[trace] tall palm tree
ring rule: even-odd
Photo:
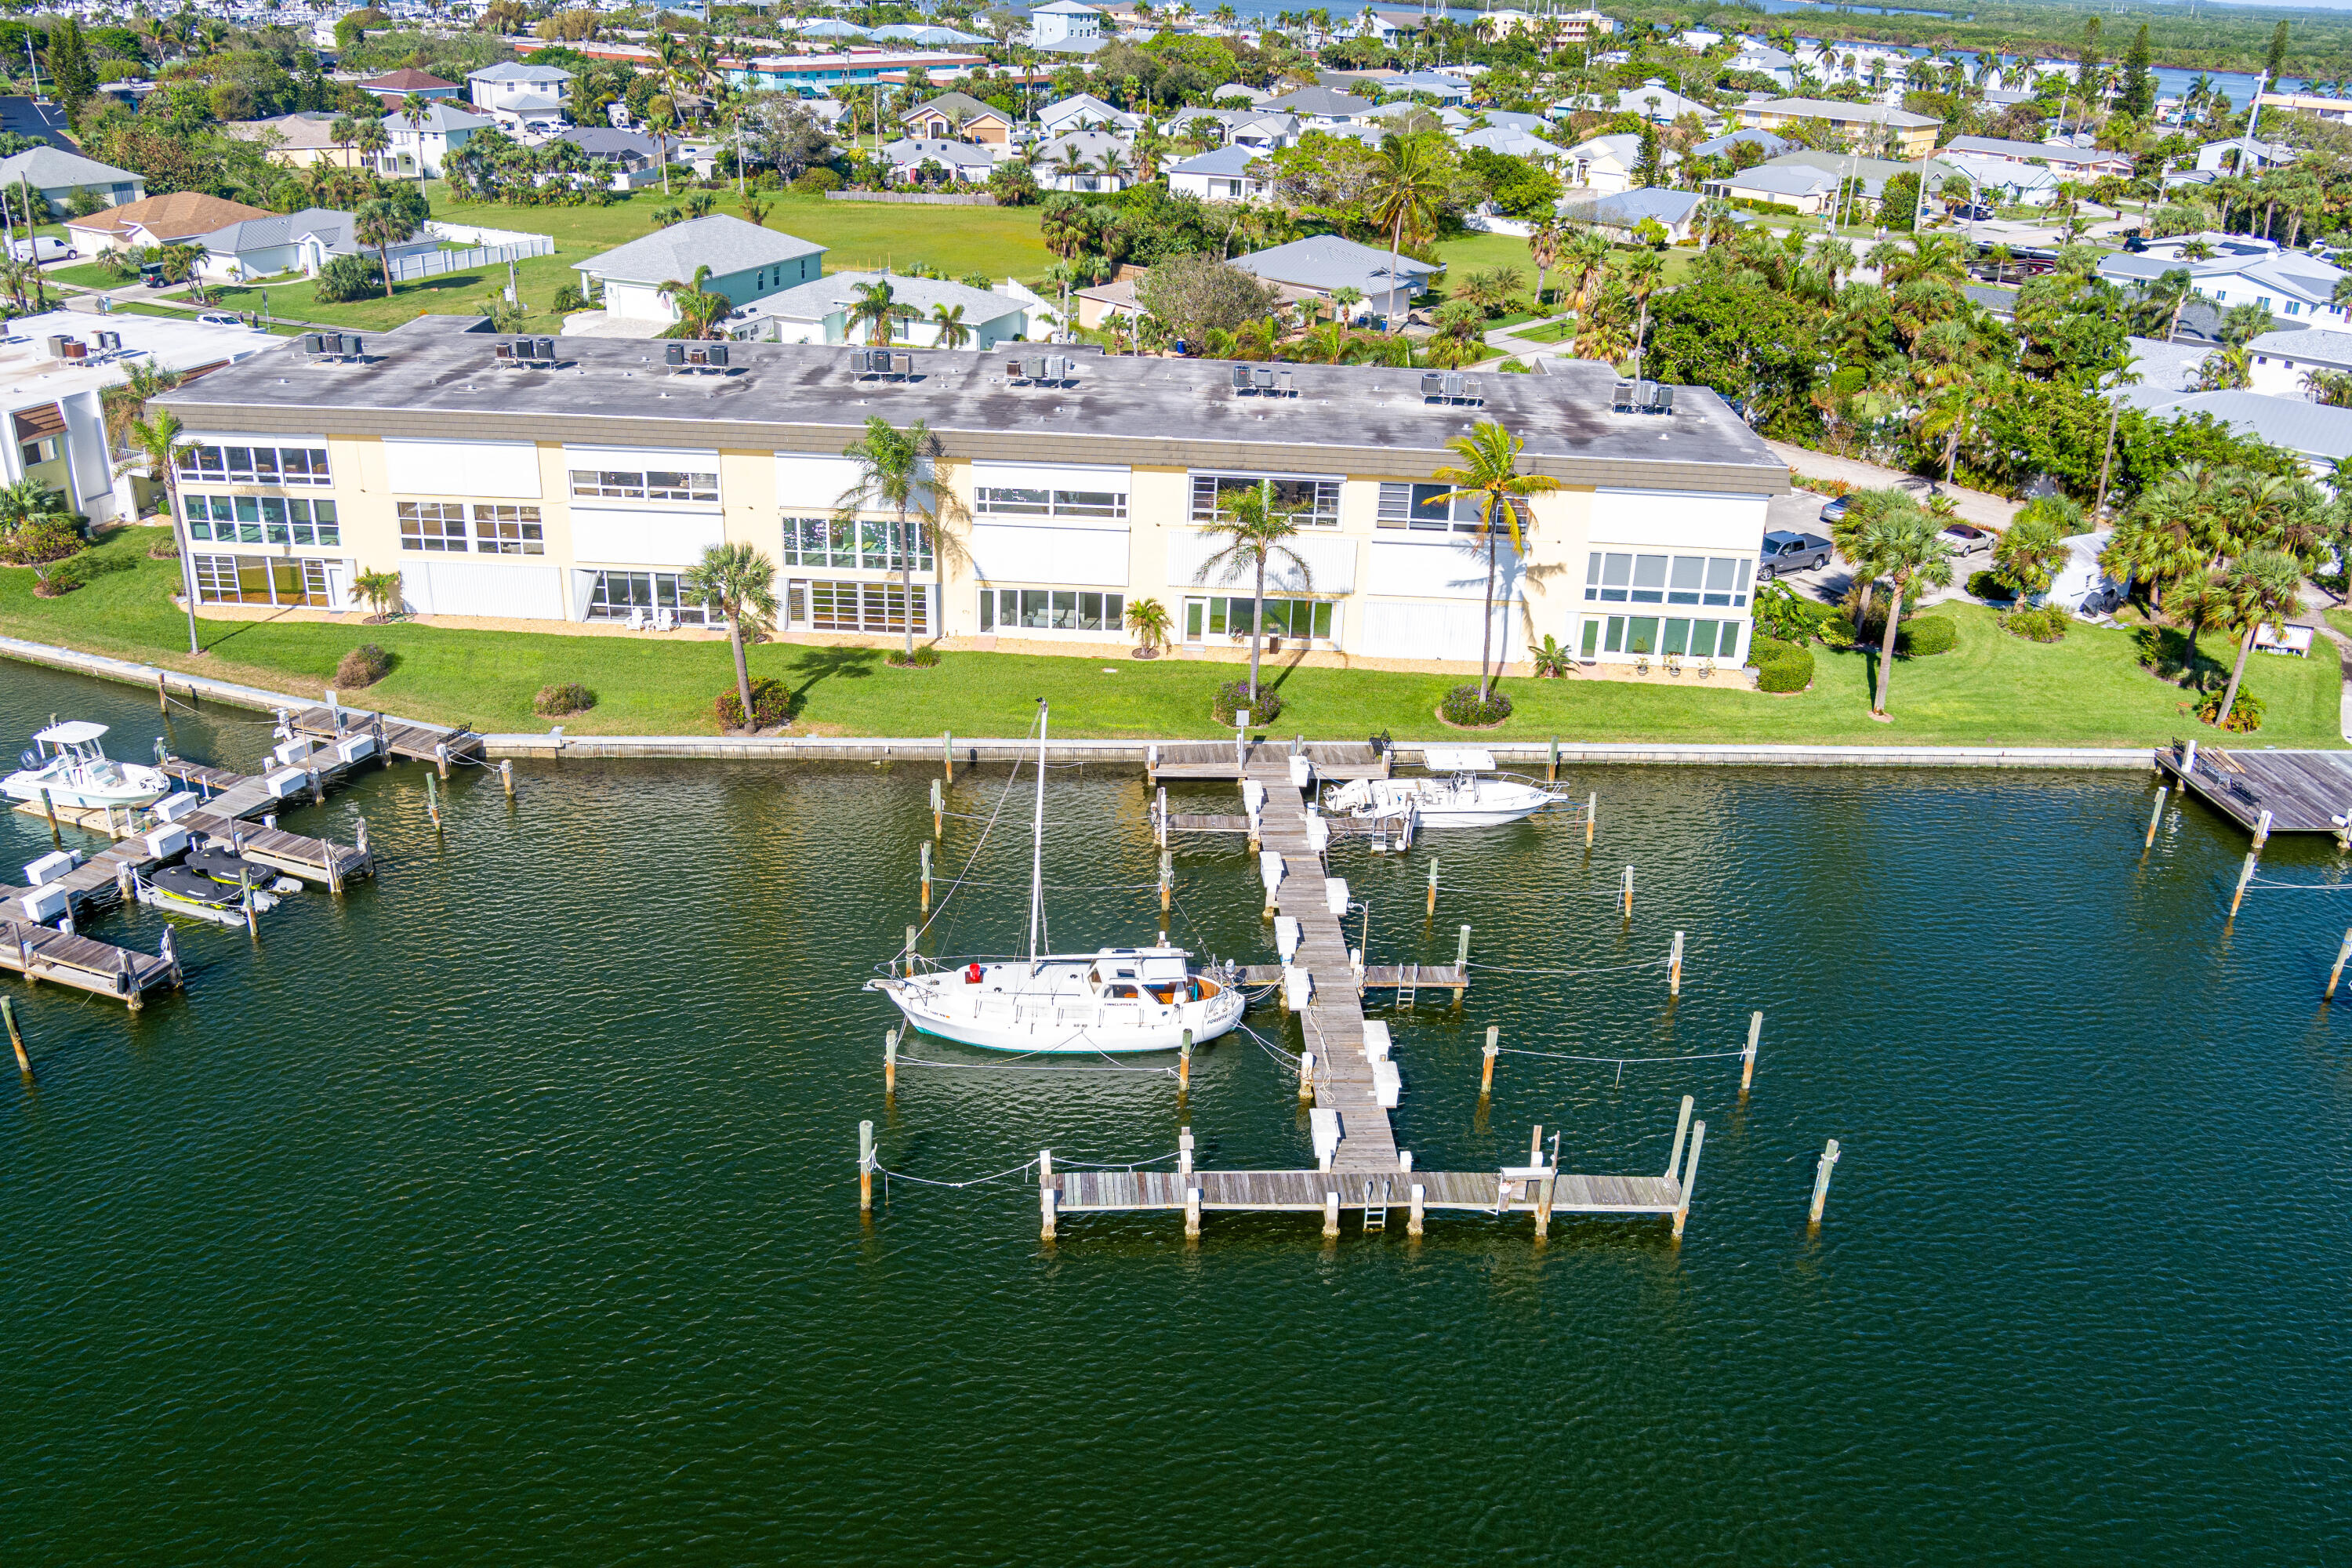
[[[1532,226],[1528,240],[1531,260],[1536,264],[1537,273],[1534,308],[1538,315],[1542,314],[1545,279],[1548,269],[1558,261],[1567,236],[1566,225],[1556,216],[1546,216]]]
[[[2173,471],[2144,489],[2119,523],[2099,559],[2103,570],[2118,578],[2135,577],[2149,585],[2151,605],[2163,608],[2169,584],[2201,575],[2218,554],[2224,539],[2227,492],[2213,471],[2193,463]]]
[[[712,269],[709,264],[698,265],[691,279],[684,283],[672,279],[661,284],[657,292],[677,310],[680,319],[676,331],[681,335],[698,340],[710,337],[717,321],[733,309],[730,296],[706,289]]]
[[[951,306],[942,303],[933,305],[930,321],[935,330],[935,347],[950,350],[961,349],[972,337],[972,329],[964,321],[965,307],[960,304]]]
[[[2063,542],[2065,530],[2061,522],[2030,506],[2020,513],[1994,546],[1995,574],[2022,600],[2048,591],[2056,569],[2064,563],[2069,552]]]
[[[709,545],[696,566],[684,574],[679,584],[681,598],[716,606],[727,620],[745,730],[757,728],[742,633],[747,626],[756,634],[772,629],[779,605],[774,585],[776,569],[772,562],[751,543],[740,542]]]
[[[364,118],[353,124],[350,145],[370,167],[377,167],[381,155],[390,145],[389,134],[380,118]]]
[[[2235,559],[2219,579],[2227,605],[2223,624],[2242,631],[2232,671],[2214,722],[2217,728],[2225,727],[2237,696],[2257,629],[2266,624],[2273,626],[2283,637],[2285,615],[2299,609],[2302,574],[2298,563],[2282,552],[2255,549]]]
[[[912,595],[912,571],[920,539],[928,533],[944,581],[945,560],[950,545],[945,525],[964,516],[961,505],[945,487],[935,482],[930,468],[940,452],[940,442],[923,420],[900,430],[877,416],[867,417],[864,435],[843,450],[858,467],[858,479],[836,500],[836,518],[854,524],[859,510],[889,510],[895,519],[891,547],[901,569],[906,655],[911,658],[914,649],[915,603]]]
[[[1433,500],[1451,505],[1456,500],[1474,500],[1478,508],[1479,531],[1485,538],[1487,567],[1483,622],[1479,699],[1483,704],[1489,692],[1488,663],[1492,651],[1492,612],[1498,569],[1500,538],[1507,532],[1516,553],[1524,559],[1533,517],[1528,497],[1559,489],[1559,481],[1547,476],[1519,472],[1517,462],[1526,444],[1496,423],[1487,419],[1446,443],[1461,461],[1433,473],[1433,479],[1456,487]]]
[[[131,456],[117,466],[117,473],[143,466],[152,477],[161,478],[181,562],[190,655],[201,655],[194,610],[195,594],[190,542],[183,526],[177,489],[178,458],[194,445],[182,439],[183,426],[174,414],[165,410],[131,422],[125,434]]]
[[[1255,705],[1258,695],[1265,576],[1269,561],[1279,555],[1293,564],[1304,587],[1313,590],[1310,563],[1286,542],[1299,534],[1297,519],[1301,510],[1281,507],[1274,501],[1270,481],[1264,482],[1234,497],[1230,521],[1221,517],[1199,527],[1199,533],[1225,542],[1204,561],[1194,575],[1195,583],[1205,583],[1213,570],[1220,583],[1230,584],[1246,571],[1254,572],[1254,604],[1251,627],[1250,700]]]
[[[1065,141],[1056,153],[1053,162],[1054,172],[1064,181],[1063,189],[1074,191],[1077,189],[1076,180],[1089,173],[1089,165],[1086,158],[1074,145]]]
[[[868,328],[867,342],[879,347],[890,343],[897,322],[916,319],[919,313],[914,307],[897,301],[891,285],[885,279],[853,287],[856,297],[846,313],[846,329],[853,334],[862,326]]]
[[[1891,578],[1891,598],[1881,646],[1877,685],[1872,709],[1874,716],[1885,718],[1893,665],[1893,655],[1905,596],[1912,588],[1947,586],[1952,579],[1950,551],[1938,537],[1943,521],[1916,507],[1907,514],[1891,518],[1876,532],[1871,551],[1880,569]]]
[[[1829,524],[1833,547],[1853,569],[1861,590],[1853,621],[1858,632],[1866,623],[1880,571],[1874,552],[1876,532],[1889,518],[1918,508],[1908,493],[1894,488],[1849,491],[1843,511]]]
[[[410,92],[404,100],[400,116],[416,136],[417,179],[421,187],[425,179],[425,163],[422,136],[424,124],[431,117],[432,106],[421,92]]]
[[[1402,279],[1398,265],[1402,244],[1409,236],[1417,240],[1433,221],[1444,202],[1450,181],[1450,173],[1424,139],[1390,136],[1383,142],[1365,195],[1367,215],[1391,237],[1390,277],[1391,305],[1385,312],[1391,335],[1402,326],[1393,304],[1395,291],[1402,291],[1409,308],[1412,289]]]
[[[364,202],[357,210],[354,228],[357,238],[377,249],[386,300],[394,296],[394,282],[389,269],[388,250],[392,245],[406,241],[416,233],[416,224],[410,215],[388,200],[380,199]]]

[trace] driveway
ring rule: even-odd
[[[1871,489],[1903,488],[1924,500],[1931,489],[1930,480],[1885,467],[1818,452],[1780,442],[1767,442],[1771,450],[1796,472],[1809,478],[1844,481],[1855,487]],[[1956,486],[1938,487],[1955,501],[1959,520],[2004,532],[2021,505],[2000,497]]]

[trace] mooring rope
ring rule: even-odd
[[[990,1070],[1024,1072],[1154,1074],[1173,1077],[1176,1070],[1172,1068],[1121,1067],[1064,1067],[1047,1066],[1024,1067],[1012,1063],[951,1063],[901,1056],[897,1058],[900,1066],[926,1067],[955,1070]],[[1045,1053],[1027,1053],[1024,1055],[1038,1055]]]
[[[1622,964],[1571,969],[1537,969],[1506,966],[1473,962],[1465,967],[1498,973],[1559,977],[1613,973],[1665,966],[1673,961],[1670,953],[1647,960],[1635,961]]]

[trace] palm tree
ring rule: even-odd
[[[935,483],[929,467],[939,454],[940,442],[922,420],[902,430],[877,416],[867,417],[864,435],[843,450],[858,467],[858,479],[836,500],[836,517],[853,523],[859,510],[889,510],[896,516],[891,551],[897,555],[901,572],[906,656],[913,657],[915,618],[911,575],[920,537],[930,536],[943,581],[950,542],[942,524],[963,516],[961,502],[944,487]]]
[[[352,129],[350,145],[371,167],[377,166],[380,156],[390,146],[390,138],[380,118],[366,118],[357,121]]]
[[[1486,540],[1487,570],[1483,623],[1479,700],[1484,703],[1489,692],[1488,661],[1492,651],[1492,610],[1497,574],[1499,541],[1506,531],[1517,554],[1525,558],[1527,535],[1534,521],[1528,497],[1559,489],[1559,481],[1547,476],[1519,472],[1517,461],[1526,444],[1492,420],[1480,421],[1469,434],[1450,438],[1448,445],[1461,463],[1434,471],[1432,479],[1456,487],[1433,500],[1449,505],[1456,500],[1475,500],[1479,510],[1479,531]]]
[[[1331,291],[1329,299],[1333,309],[1333,323],[1352,325],[1356,307],[1364,301],[1365,296],[1362,291],[1351,286],[1342,286]]]
[[[1528,240],[1530,258],[1537,268],[1534,310],[1540,316],[1543,309],[1544,283],[1547,271],[1558,260],[1568,232],[1565,224],[1556,216],[1547,216],[1532,226]]]
[[[717,321],[733,309],[730,297],[704,288],[713,269],[707,264],[698,265],[691,280],[682,283],[673,279],[661,284],[657,292],[677,310],[680,321],[674,331],[684,336],[698,340],[709,337]]]
[[[960,304],[951,306],[942,303],[932,307],[931,323],[935,330],[935,347],[950,350],[962,349],[972,336],[972,329],[964,322],[965,307]]]
[[[2023,601],[2050,588],[2056,568],[2063,563],[2069,552],[2063,540],[2066,531],[2063,524],[2045,512],[2037,510],[2038,502],[2021,511],[1994,546],[1995,575]]]
[[[406,241],[417,232],[415,220],[404,211],[388,200],[378,199],[362,203],[356,213],[355,233],[362,241],[377,248],[386,299],[394,296],[394,286],[389,268],[388,251],[391,245]]]
[[[2178,584],[2170,595],[2166,607],[2173,622],[2188,633],[2180,684],[2192,687],[2198,684],[2197,652],[2200,632],[2227,625],[2230,613],[2230,594],[2218,572],[2203,572]]]
[[[854,334],[861,325],[868,327],[867,343],[882,347],[891,342],[897,322],[919,318],[916,308],[896,301],[891,285],[885,279],[872,283],[853,286],[856,297],[846,314],[846,329]]]
[[[182,440],[183,426],[175,415],[166,410],[130,422],[126,434],[132,456],[117,467],[117,473],[143,465],[152,478],[159,478],[165,488],[166,503],[181,560],[190,655],[201,655],[194,610],[195,594],[191,549],[184,530],[176,489],[180,456],[194,445]]]
[[[1066,141],[1060,147],[1054,159],[1054,170],[1064,181],[1063,189],[1076,191],[1076,180],[1088,173],[1089,165],[1086,158],[1076,147]]]
[[[1408,235],[1418,240],[1444,204],[1451,179],[1448,170],[1423,139],[1391,136],[1384,141],[1365,195],[1367,216],[1391,235],[1390,280],[1391,304],[1387,313],[1390,333],[1395,333],[1401,326],[1393,302],[1396,291],[1402,291],[1409,307],[1412,289],[1403,282],[1398,265],[1402,245]]]
[[[360,572],[352,580],[353,591],[368,602],[373,612],[372,619],[379,623],[387,619],[399,601],[403,579],[402,573],[395,571]]]
[[[1876,531],[1890,517],[1916,509],[1916,503],[1904,490],[1890,489],[1850,491],[1843,513],[1829,525],[1835,552],[1850,564],[1861,591],[1853,622],[1858,632],[1865,626],[1880,569],[1874,552]]]
[[[1234,495],[1231,521],[1221,516],[1198,529],[1202,535],[1226,542],[1197,569],[1193,581],[1205,584],[1212,570],[1219,572],[1218,582],[1229,584],[1245,571],[1255,572],[1249,694],[1253,705],[1258,697],[1265,575],[1269,561],[1279,554],[1295,567],[1302,585],[1312,591],[1311,564],[1286,542],[1300,534],[1297,520],[1301,509],[1282,508],[1273,500],[1270,479]]]
[[[1891,600],[1881,646],[1877,685],[1872,710],[1874,717],[1885,718],[1895,648],[1904,597],[1912,588],[1947,586],[1953,578],[1949,548],[1940,540],[1941,520],[1915,507],[1908,514],[1892,518],[1876,531],[1871,552],[1878,566],[1891,577]]]
[[[2224,728],[2231,714],[2258,627],[2272,624],[2283,637],[2285,615],[2301,607],[2301,567],[2292,557],[2273,550],[2255,550],[2240,556],[2222,573],[2220,582],[2228,604],[2223,624],[2242,630],[2231,674],[2214,721],[2216,728]]]
[[[709,544],[697,565],[681,577],[680,597],[717,606],[727,619],[745,730],[757,728],[742,633],[747,625],[755,634],[772,629],[778,611],[778,599],[774,588],[775,566],[767,556],[748,542]]]
[[[422,136],[423,128],[432,112],[432,104],[419,92],[411,92],[404,97],[400,117],[411,129],[416,139],[417,178],[421,187],[425,179],[425,163]]]
[[[1165,642],[1171,627],[1171,620],[1168,611],[1156,598],[1147,597],[1129,601],[1126,606],[1125,617],[1129,628],[1136,634],[1139,649],[1148,654],[1154,654]]]

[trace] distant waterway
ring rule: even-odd
[[[1167,1076],[905,1068],[895,1104],[881,1095],[882,1003],[858,989],[911,921],[932,769],[582,763],[520,766],[514,805],[480,773],[454,780],[436,835],[417,764],[369,773],[286,825],[347,841],[363,814],[383,869],[341,901],[307,892],[244,933],[183,928],[190,987],[143,1013],[0,977],[28,1027],[38,1085],[0,1070],[0,1535],[18,1563],[1468,1563],[2332,1562],[2352,1537],[2352,1023],[2316,1004],[2352,896],[2260,891],[2223,923],[2244,837],[2192,804],[2141,853],[2152,784],[2136,773],[1597,770],[1598,845],[1564,822],[1427,839],[1408,857],[1336,856],[1369,913],[1374,961],[1449,960],[1465,921],[1475,958],[1484,969],[1465,1005],[1392,1016],[1405,1086],[1398,1135],[1423,1168],[1484,1169],[1522,1157],[1538,1121],[1576,1170],[1663,1172],[1680,1094],[1710,1123],[1687,1237],[1654,1221],[1502,1222],[1461,1215],[1323,1244],[1311,1217],[1211,1217],[1195,1248],[1174,1216],[1074,1217],[1042,1248],[1034,1188],[1017,1180],[956,1191],[895,1179],[870,1226],[856,1211],[856,1122],[872,1118],[890,1169],[942,1182],[988,1175],[1052,1146],[1064,1163],[1162,1155],[1188,1120],[1210,1164],[1297,1165],[1310,1157],[1292,1085],[1273,1056],[1239,1036],[1203,1051],[1183,1110]],[[1048,786],[1052,934],[1066,947],[1149,938],[1158,918],[1143,784],[1131,771],[1070,768]],[[1179,855],[1176,935],[1204,952],[1266,959],[1255,879],[1234,844]],[[1002,950],[1024,929],[1027,800],[1014,796],[928,946]],[[118,755],[145,755],[160,721],[137,689],[0,666],[0,731],[14,747],[51,712],[106,721]],[[249,765],[267,723],[227,709],[172,725],[183,752]],[[1005,785],[999,771],[959,776],[940,873],[962,869]],[[2342,875],[2331,843],[2276,840],[2265,877],[2316,884]],[[1475,1091],[1487,1024],[1510,1048],[1643,1058],[1624,1067],[1505,1054],[1489,1105]],[[1735,1060],[1661,1061],[1737,1047],[1756,1007],[1767,1016],[1755,1091],[1741,1102]],[[1815,1155],[1831,1135],[1846,1150],[1818,1234],[1803,1223]],[[3,813],[0,866],[46,849],[46,828]],[[103,916],[93,933],[153,950],[160,916]],[[1685,994],[1671,1005],[1655,957],[1688,931]],[[1628,861],[1638,887],[1630,923],[1609,900]],[[1227,790],[1178,791],[1192,810],[1231,810]]]

